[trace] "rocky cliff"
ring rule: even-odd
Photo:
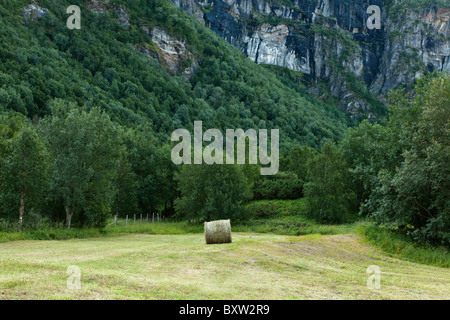
[[[184,0],[171,0],[174,4],[182,8],[220,35],[224,39],[238,48],[250,59],[257,63],[281,66],[303,74],[310,92],[324,99],[334,100],[342,109],[356,117],[371,117],[377,113],[388,92],[401,86],[410,84],[414,79],[428,71],[450,71],[450,5],[445,5],[445,0],[441,5],[409,7],[403,2],[375,0]],[[371,14],[366,13],[369,5],[378,5],[381,9],[381,29],[369,29],[365,23]]]

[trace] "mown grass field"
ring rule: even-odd
[[[393,257],[366,243],[357,234],[291,236],[284,235],[245,233],[233,233],[233,244],[205,245],[203,235],[198,233],[169,235],[131,234],[86,239],[13,241],[0,244],[0,299],[450,299],[450,269],[411,262]],[[381,290],[368,290],[366,268],[372,264],[381,268]],[[67,290],[67,268],[73,264],[81,269],[81,290]]]

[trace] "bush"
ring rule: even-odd
[[[279,174],[262,178],[256,181],[253,188],[253,199],[258,200],[289,199],[297,199],[303,196],[303,180],[298,179],[296,175],[289,173],[279,173]]]
[[[305,206],[304,200],[301,199],[297,200],[264,200],[252,202],[245,206],[246,216],[253,219],[266,218],[271,218],[283,216],[297,216],[301,215],[305,213]]]

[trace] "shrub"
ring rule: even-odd
[[[303,196],[303,181],[297,178],[296,174],[288,173],[279,173],[279,174],[262,178],[256,181],[253,188],[253,199],[258,200],[287,199],[295,199],[299,198]]]

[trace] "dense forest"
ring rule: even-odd
[[[418,80],[413,88],[397,90],[390,95],[388,115],[378,123],[366,121],[357,124],[341,111],[310,97],[299,82],[250,61],[241,53],[183,11],[164,0],[110,1],[112,7],[125,4],[131,20],[128,29],[117,23],[115,14],[98,15],[84,9],[81,30],[68,30],[66,7],[76,4],[84,8],[87,1],[38,1],[50,12],[37,19],[25,19],[21,12],[28,1],[0,1],[0,6],[0,208],[1,227],[18,229],[35,228],[43,224],[63,223],[68,228],[90,226],[104,228],[109,218],[159,211],[167,217],[200,221],[223,218],[246,219],[242,205],[252,200],[305,198],[308,217],[324,223],[342,223],[358,215],[392,230],[400,230],[419,241],[448,246],[450,242],[449,158],[450,78],[448,74],[432,73]],[[280,172],[272,177],[259,176],[259,165],[174,165],[171,160],[171,131],[180,128],[192,129],[195,120],[202,120],[204,128],[280,129]],[[171,35],[185,40],[193,57],[183,62],[187,67],[195,62],[196,68],[190,76],[170,71],[158,57],[158,49],[144,29],[156,26],[162,28]],[[156,59],[141,52],[142,46],[155,53]]]

